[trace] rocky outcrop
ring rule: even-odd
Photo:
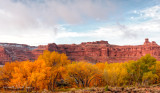
[[[0,64],[4,64],[5,62],[18,61],[33,60],[35,60],[35,56],[36,55],[32,54],[32,50],[36,48],[37,48],[37,47],[25,45],[23,44],[6,43],[0,43]]]
[[[1,45],[0,47],[0,64],[5,64],[3,63],[11,61],[10,57],[8,56],[10,55],[7,55],[5,50]]]
[[[30,60],[32,61],[36,59],[37,59],[38,56],[43,53],[44,50],[55,51],[59,52],[60,53],[65,53],[71,61],[85,61],[94,63],[99,62],[106,62],[106,61],[110,63],[115,62],[124,62],[130,60],[136,60],[142,56],[147,55],[145,54],[150,54],[159,60],[160,60],[160,46],[154,41],[151,42],[147,39],[146,38],[144,44],[140,45],[136,45],[134,46],[130,45],[122,46],[109,44],[108,41],[104,41],[88,42],[84,42],[80,44],[64,44],[58,45],[54,43],[51,43],[47,45],[41,45],[37,47],[33,46],[30,46],[22,44],[1,43],[0,44],[0,64],[4,64],[5,62],[18,61]]]
[[[69,45],[63,44],[65,45],[58,45],[56,47],[54,43],[53,46],[55,47],[51,47],[47,49],[50,51],[57,51],[61,53],[65,53],[69,58],[70,59],[74,61],[79,61],[83,60],[85,61],[94,63],[99,62],[105,62],[107,61],[111,63],[114,62],[124,62],[130,60],[136,60],[142,56],[147,55],[145,54],[150,54],[159,60],[160,60],[160,47],[155,41],[149,42],[148,38],[147,40],[146,38],[145,41],[143,45],[139,45],[133,46],[129,45],[123,46],[113,45],[108,43],[108,41],[102,41],[90,42],[82,43],[77,45],[75,44]],[[51,46],[52,46],[52,44],[48,45]]]

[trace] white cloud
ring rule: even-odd
[[[43,44],[42,42],[46,43],[53,42],[55,39],[55,34],[56,34],[58,30],[55,25],[58,25],[64,22],[68,24],[76,24],[85,22],[87,19],[91,19],[98,20],[96,19],[102,20],[106,20],[116,9],[116,5],[109,0],[0,0],[0,42],[7,42],[26,43],[32,45]]]
[[[65,30],[61,33],[63,34],[59,34],[58,37],[59,40],[67,38],[79,37],[89,39],[87,38],[91,38],[97,40],[107,40],[113,44],[117,44],[124,45],[128,44],[130,45],[135,44],[133,45],[139,44],[143,44],[143,40],[146,38],[149,38],[154,41],[157,41],[158,44],[160,44],[160,40],[159,36],[160,32],[160,6],[156,5],[156,6],[149,7],[145,9],[141,10],[136,10],[132,12],[135,13],[139,15],[139,16],[136,17],[136,16],[133,18],[138,19],[132,22],[134,23],[127,24],[121,25],[123,24],[118,23],[115,25],[110,26],[102,27],[93,31],[83,33],[77,32],[73,32],[65,31]],[[147,20],[143,20],[145,17],[146,19]],[[80,41],[81,42],[84,40]],[[138,20],[138,22],[136,21]],[[142,19],[143,21],[141,21]]]
[[[158,5],[141,10],[135,10],[132,12],[140,16],[131,16],[132,23],[128,24],[117,23],[116,25],[101,27],[98,29],[86,32],[77,32],[71,31],[62,27],[64,26],[59,24],[63,23],[72,24],[79,24],[91,19],[98,20],[105,20],[109,18],[109,16],[113,15],[116,11],[118,9],[116,3],[111,2],[111,0],[41,0],[41,3],[39,0],[0,0],[0,42],[6,42],[10,43],[12,42],[19,43],[23,43],[33,45],[45,44],[62,40],[67,40],[72,43],[77,43],[75,42],[71,42],[70,38],[87,38],[85,39],[91,38],[94,40],[107,40],[112,43],[121,45],[128,44],[141,44],[142,42],[136,40],[142,40],[147,37],[153,39],[151,40],[160,41],[158,34],[156,34],[160,32],[160,6]],[[13,1],[18,1],[14,3]],[[83,41],[78,41],[81,42]]]
[[[155,19],[158,20],[156,19],[160,19],[160,6],[158,5],[152,7],[139,11],[142,15],[143,17]]]

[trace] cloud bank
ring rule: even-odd
[[[151,40],[160,41],[158,34],[159,34],[160,30],[160,9],[159,0],[154,0],[159,4],[152,6],[143,9],[130,11],[125,11],[125,15],[123,20],[117,21],[113,23],[107,20],[111,19],[118,20],[124,15],[120,13],[123,3],[120,7],[119,0],[115,0],[0,0],[0,42],[16,43],[20,43],[32,45],[37,45],[50,43],[54,42],[59,43],[79,43],[84,41],[107,40],[113,43],[122,45],[127,44],[139,44],[144,43],[137,40],[142,40],[147,37],[151,39]],[[71,25],[90,24],[94,20],[95,23],[101,21],[110,24],[105,26],[100,26],[96,29],[82,32],[78,31],[73,31],[69,28],[65,28],[64,24],[65,25]]]
[[[87,20],[106,20],[116,9],[116,5],[112,2],[109,0],[0,0],[0,34],[1,34],[0,38],[0,42],[11,42],[22,43],[26,43],[31,45],[46,44],[50,42],[54,42],[55,37],[57,32],[58,32],[57,25],[66,24],[81,24],[85,22],[87,22]]]
[[[119,22],[113,25],[106,26],[100,27],[98,29],[85,33],[83,31],[83,33],[68,31],[62,31],[62,34],[58,35],[58,37],[57,41],[63,41],[62,38],[65,39],[65,34],[66,36],[67,34],[66,39],[68,38],[73,39],[73,40],[77,38],[77,37],[81,38],[85,38],[85,40],[95,41],[96,40],[107,40],[113,44],[126,45],[126,44],[131,45],[143,44],[145,38],[149,38],[150,40],[157,41],[158,44],[160,44],[160,40],[159,36],[160,30],[160,6],[158,5],[154,5],[156,6],[149,7],[139,10],[135,10],[131,12],[129,12],[133,15],[137,15],[135,16],[130,16],[132,17],[128,18],[127,23],[119,23]],[[82,40],[76,39],[80,41],[78,43],[82,42],[84,39],[81,41]],[[71,41],[70,39],[69,42]],[[74,42],[76,41],[72,41]],[[90,38],[92,39],[89,39]]]

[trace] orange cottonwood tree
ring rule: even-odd
[[[57,82],[63,79],[66,75],[66,65],[70,64],[70,60],[68,60],[68,57],[64,54],[58,54],[60,53],[53,51],[55,52],[45,51],[44,52],[42,55],[40,55],[37,61],[39,60],[43,60],[49,68],[50,66],[51,68],[51,74],[49,78],[49,83],[48,87],[50,90],[54,90],[54,89],[56,86],[56,82]]]
[[[98,73],[95,79],[94,78],[94,83],[97,83],[94,85],[98,86],[102,86],[107,85],[105,83],[104,74],[104,70],[106,65],[104,64],[106,63],[96,63],[95,65],[98,69],[99,75]]]
[[[14,68],[12,74],[11,72],[12,76],[11,80],[9,84],[10,86],[14,86],[14,87],[18,88],[26,86],[28,79],[28,74],[26,70],[27,69],[31,68],[26,64],[30,62],[27,61],[25,62],[17,62],[17,66],[15,67]]]
[[[3,87],[2,74],[2,67],[0,67],[0,88]]]
[[[13,62],[9,63],[9,62],[5,64],[1,70],[0,77],[1,83],[2,81],[2,86],[9,86],[9,84],[12,78],[13,78],[12,74],[14,71],[14,67],[17,67],[18,66],[17,62]]]
[[[38,89],[42,90],[40,89],[48,89],[48,87],[47,87],[49,83],[49,78],[51,74],[51,67],[46,66],[46,65],[45,61],[41,60],[36,60],[34,63],[34,71],[32,72],[28,78],[29,78],[29,85],[36,88],[36,90]]]
[[[14,67],[14,71],[12,72],[12,76],[11,80],[9,84],[11,86],[13,86],[17,88],[24,87],[33,87],[37,89],[42,89],[46,88],[47,90],[47,87],[46,87],[48,82],[47,81],[48,79],[47,78],[50,73],[49,70],[50,72],[50,67],[48,67],[46,66],[44,61],[39,61],[41,60],[33,62],[26,61],[22,62],[18,62],[18,66],[16,67]]]

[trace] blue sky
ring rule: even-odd
[[[112,44],[125,45],[134,45],[143,44],[145,38],[149,38],[151,41],[155,41],[160,45],[160,40],[159,36],[160,32],[160,0],[0,0],[0,42],[15,43],[34,45],[44,45],[49,43],[66,44],[70,44],[74,43],[78,44],[82,42],[86,42],[103,40],[108,41]]]

